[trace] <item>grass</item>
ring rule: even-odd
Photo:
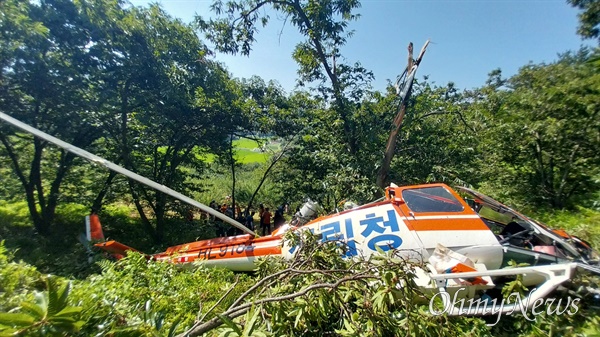
[[[531,217],[538,219],[553,228],[567,230],[570,234],[578,236],[587,241],[589,241],[596,250],[600,250],[600,212],[595,210],[580,207],[575,211],[559,210],[544,212]]]
[[[270,158],[270,154],[262,152],[258,152],[253,150],[238,148],[235,157],[238,162],[243,164],[260,163],[265,163]]]
[[[263,144],[263,148],[269,151],[267,152],[262,150],[258,142],[250,139],[243,138],[232,141],[235,151],[235,158],[238,163],[243,164],[263,163],[267,162],[271,155],[269,152],[278,152],[281,147],[279,142],[268,140]],[[212,154],[197,154],[197,157],[205,162],[210,163],[214,162],[216,156]]]
[[[254,140],[242,138],[240,139],[234,140],[234,145],[236,153],[235,157],[238,162],[244,164],[260,163],[264,163],[272,156],[269,152],[278,152],[281,146],[278,142],[267,139],[266,143],[262,144],[263,148],[261,150],[260,144]],[[263,151],[263,149],[268,150],[268,152]]]
[[[89,207],[81,204],[71,203],[60,204],[57,209],[55,222],[52,226],[50,235],[44,236],[37,233],[31,222],[26,201],[10,202],[0,200],[0,241],[4,241],[7,248],[14,252],[15,258],[37,267],[39,271],[69,277],[81,278],[98,271],[97,266],[88,264],[88,251],[81,241],[81,237],[85,232],[85,216],[89,214]],[[187,222],[184,218],[176,215],[166,219],[165,237],[163,244],[157,245],[153,242],[143,226],[135,208],[131,205],[122,202],[105,205],[100,214],[101,221],[105,238],[119,241],[134,248],[147,253],[151,253],[164,250],[167,246],[193,241],[215,237],[215,229],[211,224],[197,220],[192,223]]]
[[[20,201],[11,203],[0,199],[0,226],[6,226],[8,225],[16,227],[30,227],[31,225],[29,214],[29,212],[26,201]]]
[[[207,205],[213,200],[221,204],[226,201],[225,197],[231,195],[232,180],[230,171],[226,169],[225,170],[210,172],[204,179],[195,179],[192,181],[202,187],[202,190],[191,192],[190,197]],[[235,195],[236,201],[242,208],[246,206],[259,184],[265,169],[266,164],[255,163],[253,164],[243,165],[236,169],[236,190]],[[275,207],[284,202],[282,195],[276,184],[271,178],[267,178],[261,187],[253,202],[255,209],[261,202],[269,207]]]
[[[238,148],[250,149],[259,148],[259,143],[253,140],[244,138],[240,138],[242,139],[238,139],[234,140],[234,146]]]
[[[94,267],[87,265],[87,254],[85,249],[78,239],[79,234],[84,232],[84,216],[89,212],[88,207],[78,204],[68,203],[60,204],[57,208],[55,222],[52,228],[52,233],[48,236],[39,235],[35,230],[31,222],[28,209],[25,201],[13,202],[0,201],[0,236],[5,242],[7,248],[14,251],[14,255],[17,260],[22,260],[29,264],[34,265],[43,273],[52,273],[67,276],[82,276],[94,271]]]

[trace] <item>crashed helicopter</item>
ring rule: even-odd
[[[393,184],[386,188],[384,199],[317,218],[317,204],[308,201],[289,223],[283,225],[268,236],[260,237],[240,223],[190,198],[95,155],[53,137],[0,112],[0,119],[95,163],[99,164],[187,203],[242,230],[247,234],[193,242],[171,247],[163,252],[147,256],[153,260],[184,264],[200,261],[206,265],[223,267],[236,271],[253,271],[258,258],[270,256],[293,257],[296,248],[283,239],[284,234],[290,231],[310,230],[323,241],[342,241],[349,247],[345,255],[349,258],[359,255],[366,256],[394,250],[406,258],[424,262],[428,267],[415,271],[417,285],[430,294],[449,294],[441,297],[449,315],[488,315],[485,307],[458,308],[449,302],[453,295],[474,299],[480,299],[497,290],[517,275],[522,275],[524,284],[533,288],[524,302],[528,307],[569,283],[576,273],[587,272],[600,275],[600,256],[587,242],[560,230],[556,230],[528,217],[489,197],[468,188],[458,187],[456,191],[444,184],[431,184],[408,186],[397,186]],[[136,249],[113,240],[105,241],[97,214],[86,218],[87,239],[101,241],[94,246],[118,257]],[[516,303],[499,308],[503,312],[514,312]],[[510,261],[529,265],[525,267],[506,268]],[[593,293],[597,293],[596,289],[588,289]]]
[[[277,255],[291,260],[297,247],[291,246],[283,237],[289,231],[311,230],[321,241],[343,241],[347,246],[346,257],[363,256],[394,250],[407,259],[428,263],[429,269],[417,269],[415,281],[426,293],[433,294],[437,292],[450,294],[442,299],[449,300],[462,290],[461,298],[479,298],[484,294],[500,290],[514,275],[523,275],[523,285],[536,287],[523,302],[513,305],[533,304],[569,282],[577,272],[590,272],[600,274],[598,253],[585,241],[562,230],[555,230],[471,189],[459,187],[457,192],[445,184],[428,184],[401,187],[393,185],[387,188],[385,199],[326,216],[315,217],[317,204],[308,201],[292,220],[268,236],[260,237],[248,234],[193,242],[171,247],[164,252],[148,256],[154,260],[185,264],[200,261],[205,265],[222,267],[237,271],[253,271],[258,258]],[[96,243],[97,247],[112,254],[123,255],[132,248],[115,241]],[[449,314],[487,314],[482,307],[467,310],[460,308],[449,309]],[[511,261],[528,267],[507,268]],[[511,313],[515,307],[505,306],[501,309]]]

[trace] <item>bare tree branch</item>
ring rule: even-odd
[[[435,115],[454,114],[458,115],[462,122],[465,127],[466,127],[474,133],[476,133],[476,132],[466,121],[463,115],[458,111],[441,111],[437,110],[439,111],[433,111],[425,114],[416,119],[414,119],[414,123],[422,120],[430,116]]]
[[[233,308],[220,315],[232,319],[236,318],[248,312],[252,306],[275,302],[291,300],[305,295],[315,290],[322,289],[335,289],[345,283],[359,280],[372,279],[377,279],[380,277],[375,274],[355,274],[340,279],[333,283],[322,283],[314,284],[294,293],[285,295],[266,298],[241,305],[236,308]],[[223,322],[221,318],[217,316],[205,323],[188,330],[178,337],[189,336],[198,336],[223,324]]]
[[[284,146],[277,157],[271,160],[271,162],[269,166],[268,166],[252,196],[250,199],[246,208],[248,210],[251,208],[253,200],[254,200],[259,191],[271,170],[287,152],[288,149],[295,139],[297,135],[297,134],[291,138]]]

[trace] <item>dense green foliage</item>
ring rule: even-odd
[[[523,67],[518,74],[505,82],[507,89],[494,92],[494,99],[500,102],[493,113],[485,117],[486,122],[495,124],[481,134],[496,143],[482,141],[487,161],[499,163],[486,169],[494,179],[487,178],[488,184],[499,190],[503,186],[518,186],[514,193],[520,199],[532,205],[544,205],[556,208],[562,208],[590,200],[598,190],[600,159],[597,149],[600,145],[600,77],[595,66],[588,62],[593,56],[589,51],[584,49],[575,54],[568,53],[552,64],[530,65]]]
[[[340,253],[345,248],[333,242],[321,244],[315,241],[315,237],[306,232],[303,237],[289,238],[303,242],[295,260],[287,261],[270,258],[262,261],[256,275],[237,274],[219,269],[207,269],[199,265],[192,269],[183,269],[172,264],[148,261],[143,255],[134,252],[118,262],[100,261],[101,271],[82,280],[72,281],[39,273],[35,268],[22,262],[14,262],[4,247],[0,244],[0,279],[2,286],[0,293],[0,336],[21,330],[21,335],[38,335],[44,331],[48,335],[88,336],[93,335],[132,336],[173,336],[186,331],[191,337],[207,332],[209,336],[267,336],[276,335],[297,336],[330,334],[348,336],[395,336],[399,334],[441,336],[515,336],[544,336],[548,334],[569,335],[598,333],[598,308],[581,305],[577,315],[543,315],[530,322],[520,315],[503,316],[497,325],[489,328],[485,323],[494,323],[495,317],[485,320],[479,318],[432,316],[428,313],[427,299],[412,282],[414,265],[397,256],[393,252],[355,260],[344,259]],[[398,282],[403,282],[405,286],[397,287]]]
[[[143,8],[122,6],[119,2],[100,0],[77,2],[54,0],[39,3],[3,2],[5,36],[1,109],[43,130],[103,156],[164,185],[195,196],[204,202],[230,195],[240,204],[300,202],[309,196],[331,210],[347,199],[365,202],[382,193],[374,182],[398,102],[392,88],[383,93],[368,91],[369,75],[331,59],[339,56],[339,47],[349,36],[345,29],[359,3],[342,1],[287,3],[246,1],[216,5],[223,17],[200,25],[219,50],[248,53],[260,15],[249,9],[269,5],[292,16],[298,29],[310,37],[301,47],[300,72],[308,84],[318,80],[318,96],[305,91],[287,94],[275,83],[266,83],[258,77],[233,81],[221,65],[209,59],[209,51],[190,26],[169,17],[157,6]],[[598,86],[597,66],[589,61],[598,57],[597,51],[584,50],[563,55],[556,63],[525,66],[514,78],[504,79],[497,71],[483,88],[461,92],[453,85],[435,86],[424,81],[415,83],[388,180],[402,184],[435,181],[472,185],[511,203],[533,207],[570,208],[578,204],[593,208],[598,201]],[[2,174],[8,181],[0,188],[4,200],[25,200],[37,232],[50,236],[58,204],[73,201],[97,209],[109,202],[133,202],[145,231],[156,244],[164,242],[169,219],[186,216],[187,207],[163,194],[84,163],[69,154],[2,124],[0,156]],[[264,142],[265,135],[274,137],[279,145],[271,150],[259,144],[249,151],[238,145],[242,139]],[[247,177],[235,178],[253,170],[264,176],[249,187]],[[229,177],[228,192],[216,187],[215,176]]]
[[[150,263],[140,254],[132,254],[117,263],[101,261],[101,274],[92,276],[83,281],[71,281],[43,275],[27,264],[11,262],[3,245],[0,252],[0,276],[2,280],[2,301],[0,305],[0,311],[5,312],[19,307],[18,315],[38,314],[40,310],[29,309],[35,304],[27,305],[35,296],[36,305],[41,305],[38,299],[46,299],[48,313],[18,320],[5,315],[0,316],[0,334],[9,332],[1,329],[11,326],[31,330],[25,335],[31,335],[44,329],[52,335],[53,325],[58,319],[62,310],[67,310],[73,319],[74,326],[59,326],[59,328],[69,328],[72,336],[77,331],[80,336],[115,334],[120,336],[143,335],[166,335],[170,329],[176,330],[192,324],[198,313],[207,313],[214,304],[216,312],[222,311],[251,281],[249,277],[222,270],[199,268],[193,270],[179,269],[175,265],[164,263]],[[222,293],[234,282],[239,286],[232,291],[229,298],[218,303]],[[60,300],[54,309],[54,299]],[[38,325],[42,320],[47,323]],[[59,329],[55,335],[61,335]]]
[[[370,90],[373,74],[358,63],[347,63],[340,50],[351,36],[347,23],[357,19],[358,0],[214,1],[215,17],[189,25],[169,16],[158,5],[136,7],[119,0],[0,0],[0,111],[203,202],[232,202],[248,208],[261,202],[272,209],[288,201],[294,210],[307,197],[319,202],[326,211],[335,210],[346,200],[369,202],[382,193],[375,181],[399,102],[392,85],[384,92]],[[90,208],[100,212],[106,237],[118,239],[143,251],[156,251],[173,244],[216,236],[217,226],[177,200],[94,165],[1,122],[0,133],[0,240],[0,333],[63,335],[168,336],[212,324],[216,335],[474,335],[598,334],[598,310],[584,307],[580,316],[539,317],[535,325],[515,316],[490,329],[477,318],[427,317],[424,309],[409,299],[422,296],[415,287],[394,288],[398,280],[412,280],[405,262],[392,255],[359,262],[341,259],[338,246],[308,244],[298,258],[308,262],[265,260],[256,276],[202,268],[188,270],[149,261],[137,253],[117,262],[88,263],[89,251],[77,239]],[[426,79],[415,81],[386,183],[409,184],[436,182],[471,186],[532,213],[553,227],[568,229],[600,248],[600,82],[598,49],[583,49],[563,54],[553,63],[524,65],[515,76],[504,78],[498,69],[481,88],[462,91],[451,83],[439,87]],[[304,37],[292,55],[298,66],[298,84],[305,89],[287,93],[276,83],[257,78],[235,79],[215,60],[196,28],[221,52],[249,54],[259,25],[269,23],[266,9],[285,16]],[[580,33],[589,38],[598,37],[598,1],[567,1],[582,10]],[[255,284],[265,285],[241,296],[243,291]],[[372,283],[375,272],[382,281]]]
[[[573,6],[581,11],[578,16],[579,18],[580,24],[578,28],[578,32],[582,37],[587,38],[598,38],[600,43],[600,2],[596,0],[567,0],[567,2]]]

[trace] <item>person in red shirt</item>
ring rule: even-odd
[[[272,214],[269,212],[269,208],[267,206],[264,211],[261,218],[262,219],[261,224],[262,231],[262,235],[265,236],[270,233],[270,223]]]

